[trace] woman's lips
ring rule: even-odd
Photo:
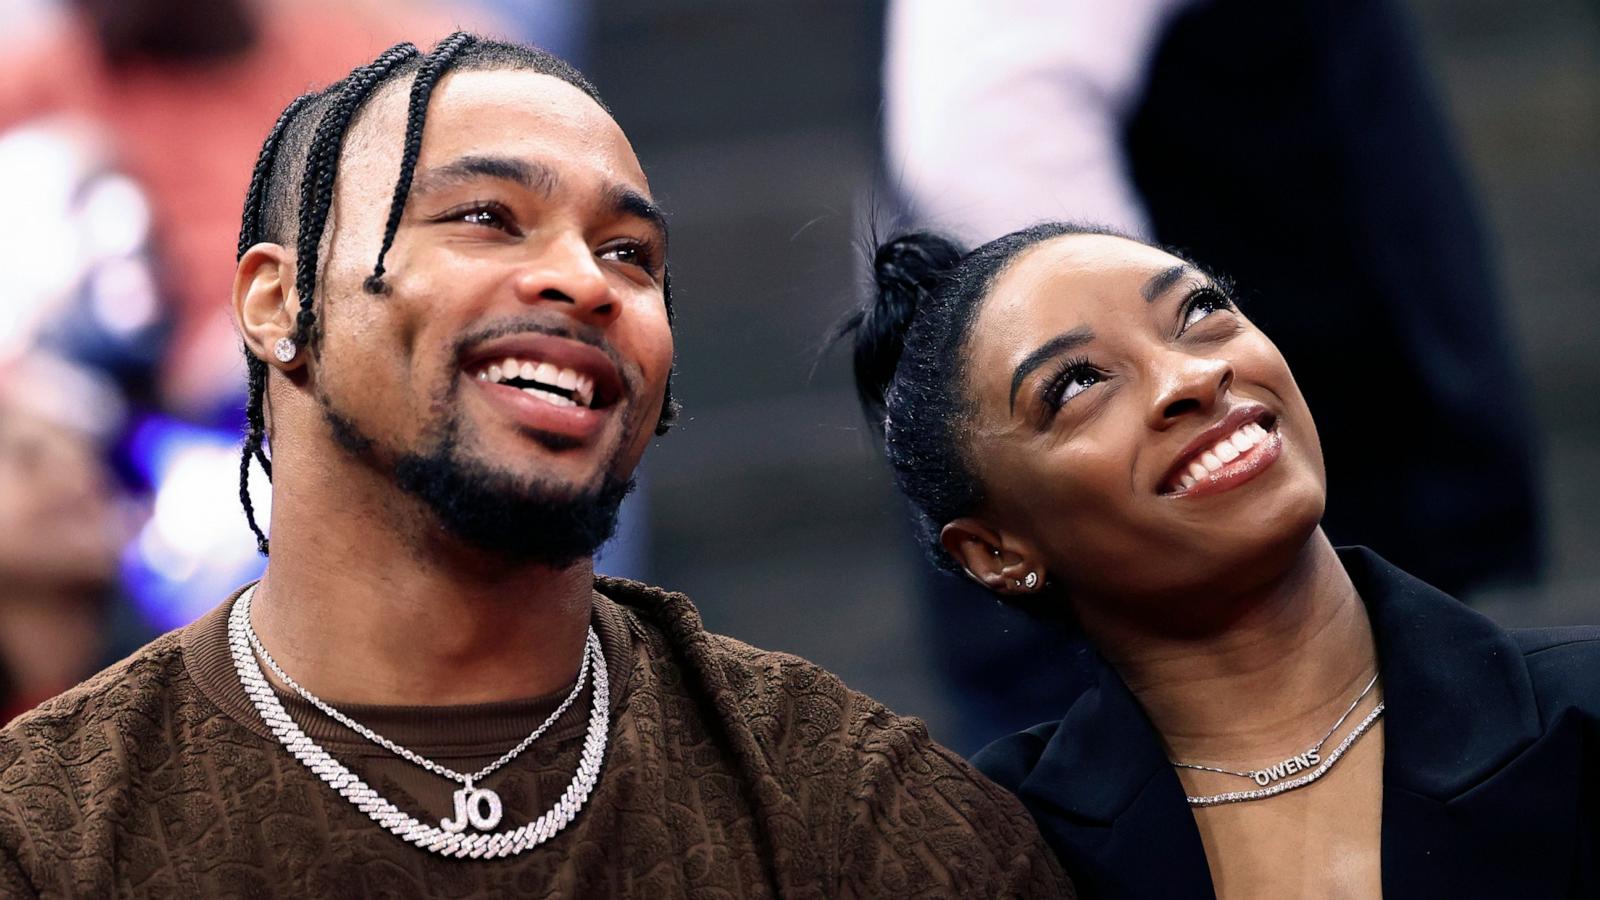
[[[1187,466],[1160,491],[1165,496],[1177,498],[1209,495],[1229,490],[1250,480],[1272,465],[1282,453],[1282,439],[1273,421],[1270,428],[1251,420],[1192,458]]]

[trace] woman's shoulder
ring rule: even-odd
[[[1574,709],[1600,719],[1600,626],[1568,626],[1512,630],[1508,632],[1523,654],[1539,705],[1546,715],[1557,715],[1567,709]]]
[[[998,739],[984,747],[971,757],[971,764],[991,780],[1014,793],[1036,766],[1052,738],[1061,726],[1061,720],[1054,720]]]
[[[1600,626],[1559,626],[1536,628],[1513,629],[1509,632],[1521,648],[1526,657],[1554,651],[1562,658],[1594,659],[1596,654],[1600,654]]]

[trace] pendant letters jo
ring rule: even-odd
[[[494,791],[482,788],[475,788],[469,783],[454,792],[454,817],[440,820],[440,829],[450,833],[459,833],[465,830],[469,822],[476,830],[485,831],[495,828],[501,821],[503,810],[502,802]]]

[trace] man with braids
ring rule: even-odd
[[[591,556],[609,533],[643,447],[673,419],[665,225],[627,141],[583,76],[546,53],[456,34],[425,55],[405,44],[286,109],[264,145],[245,204],[232,305],[251,373],[244,477],[259,465],[275,490],[267,574],[207,615],[13,723],[0,736],[0,894],[10,896],[578,897],[1050,897],[1072,893],[1022,807],[906,720],[804,661],[706,633],[686,597],[593,574]],[[241,489],[264,553],[269,543]]]

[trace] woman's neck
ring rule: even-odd
[[[1286,571],[1250,591],[1228,598],[1227,625],[1206,633],[1178,635],[1140,628],[1127,622],[1098,622],[1089,615],[1083,625],[1147,712],[1175,761],[1248,765],[1301,752],[1341,715],[1376,672],[1376,649],[1366,609],[1327,538],[1319,528]]]

